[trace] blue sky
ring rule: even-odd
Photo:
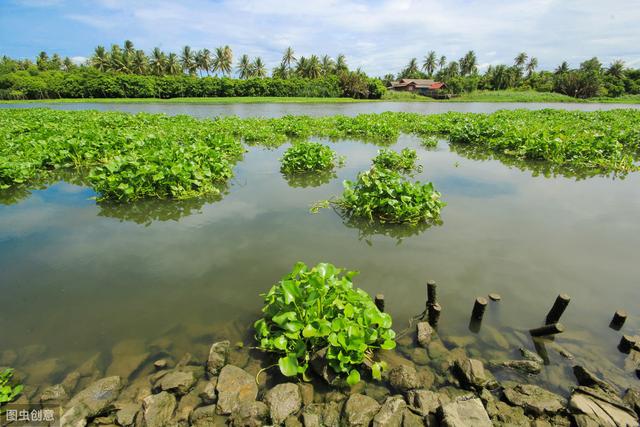
[[[481,67],[498,63],[510,63],[520,50],[538,58],[541,68],[551,69],[565,59],[573,66],[595,55],[606,63],[622,58],[629,66],[640,67],[640,0],[613,0],[606,2],[590,0],[310,0],[182,0],[0,0],[0,53],[15,57],[33,57],[41,50],[81,59],[90,56],[97,44],[108,46],[130,38],[138,48],[148,51],[156,46],[177,52],[185,43],[196,49],[230,45],[237,59],[242,53],[262,57],[271,69],[278,63],[285,47],[292,45],[297,55],[345,53],[351,68],[360,67],[374,75],[397,72],[413,57],[422,58],[431,49],[451,60],[459,58],[469,49],[475,50]]]

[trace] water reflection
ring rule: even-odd
[[[330,171],[325,171],[291,174],[282,174],[283,177],[287,182],[290,187],[297,188],[319,187],[320,186],[328,183],[337,177],[336,173],[332,170]]]
[[[404,239],[419,235],[431,227],[442,225],[442,220],[440,219],[428,222],[421,222],[415,225],[382,223],[376,220],[370,221],[365,219],[353,217],[345,214],[338,209],[333,209],[341,216],[344,225],[349,228],[358,230],[358,241],[365,241],[369,246],[373,245],[373,236],[383,236],[395,240],[397,245],[401,244]]]

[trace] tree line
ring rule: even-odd
[[[394,80],[405,78],[418,78],[433,79],[445,82],[452,93],[459,93],[480,90],[528,89],[544,92],[556,92],[578,98],[588,98],[598,96],[618,97],[627,94],[640,94],[640,69],[627,68],[622,60],[617,60],[606,66],[595,57],[583,62],[576,68],[571,68],[565,60],[552,71],[538,70],[538,59],[523,52],[518,53],[511,65],[503,64],[489,65],[482,75],[478,69],[478,61],[474,50],[469,50],[461,59],[448,62],[446,56],[438,56],[435,51],[429,51],[420,64],[417,58],[412,58],[409,62],[397,75],[390,74],[384,75],[383,80],[387,86]]]

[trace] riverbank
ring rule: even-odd
[[[442,337],[425,322],[421,322],[399,340],[397,350],[381,351],[376,356],[388,365],[381,381],[374,381],[367,375],[353,387],[338,383],[329,384],[321,378],[319,367],[308,383],[283,377],[272,365],[273,360],[251,347],[251,337],[233,344],[228,340],[197,344],[185,352],[168,339],[157,339],[151,342],[129,340],[116,344],[108,354],[96,353],[75,367],[65,368],[59,359],[38,360],[39,347],[0,352],[0,361],[7,362],[20,358],[31,361],[16,371],[16,377],[25,383],[24,392],[14,404],[50,408],[61,407],[62,425],[91,425],[260,426],[269,424],[291,426],[416,426],[467,426],[472,419],[475,426],[507,425],[518,426],[621,425],[637,425],[640,408],[640,389],[620,389],[616,379],[606,379],[592,372],[594,361],[579,365],[565,347],[546,341],[553,362],[550,366],[539,354],[525,348],[531,337],[498,334],[493,339],[519,354],[510,360],[507,349],[496,359],[484,362],[472,353],[476,345],[474,336]],[[535,384],[540,376],[549,376],[548,370],[554,377],[569,376],[572,386],[567,391],[550,390]],[[209,327],[194,331],[203,338],[210,337]],[[632,349],[628,359],[638,360],[640,353]],[[563,355],[559,362],[551,352]]]

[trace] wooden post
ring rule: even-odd
[[[438,303],[429,306],[428,309],[428,319],[429,323],[433,328],[437,328],[438,323],[442,308],[441,307]]]
[[[427,283],[427,304],[429,305],[433,305],[437,303],[437,295],[436,290],[437,286],[435,281],[430,279]]]
[[[476,319],[472,316],[470,319],[468,328],[471,332],[476,334],[480,332],[481,326],[482,324],[481,320]]]
[[[549,365],[550,364],[550,360],[545,343],[545,339],[538,337],[534,337],[532,340],[537,354],[542,358],[545,365]]]
[[[568,305],[570,301],[569,295],[565,294],[560,294],[556,299],[553,305],[546,318],[546,325],[557,323]]]
[[[374,302],[376,306],[379,310],[380,312],[384,312],[385,306],[385,298],[383,294],[377,294],[375,297]]]
[[[623,335],[621,338],[618,348],[621,352],[625,353],[629,353],[630,352],[632,347],[636,344],[636,337],[628,335]]]
[[[610,323],[609,327],[615,330],[620,330],[624,324],[627,318],[627,312],[624,310],[617,310],[614,314],[614,315]]]
[[[552,323],[554,324],[549,324],[541,327],[532,329],[529,331],[531,335],[535,337],[551,335],[561,333],[564,331],[564,326],[560,323]]]
[[[475,301],[474,306],[472,312],[472,318],[478,320],[482,320],[487,304],[488,303],[486,299],[482,297],[477,297]]]

